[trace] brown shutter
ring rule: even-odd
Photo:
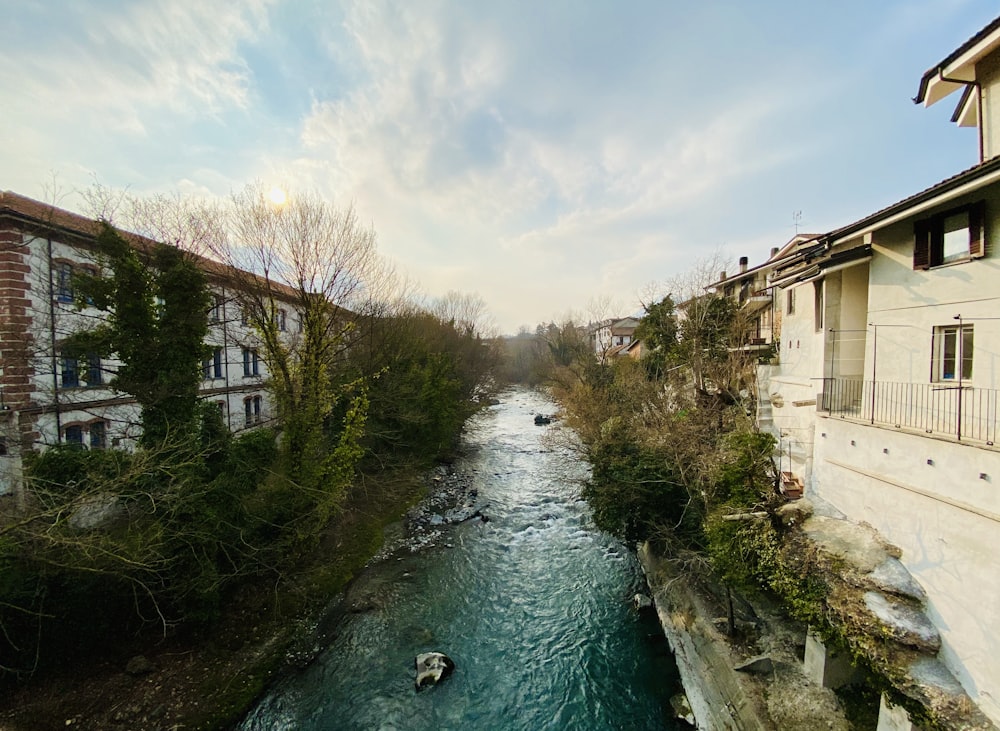
[[[985,254],[985,246],[986,242],[985,227],[985,201],[982,200],[975,203],[970,207],[969,214],[970,240],[969,255],[973,258],[982,258]]]
[[[914,244],[913,267],[914,270],[925,270],[929,268],[930,262],[930,256],[931,222],[929,218],[924,220],[919,220],[914,223],[914,236],[915,240]]]

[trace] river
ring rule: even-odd
[[[281,729],[350,731],[452,729],[515,731],[615,729],[633,731],[682,728],[671,716],[669,697],[680,690],[676,668],[654,617],[638,616],[629,600],[643,585],[636,559],[623,544],[597,531],[578,492],[587,467],[560,438],[560,425],[534,426],[533,414],[554,412],[554,404],[538,392],[519,389],[503,393],[501,403],[478,414],[466,427],[464,454],[446,480],[463,480],[477,509],[488,518],[441,526],[438,515],[416,549],[413,537],[368,568],[352,589],[355,609],[339,618],[331,643],[307,668],[279,681],[238,728],[248,731]],[[414,656],[427,650],[447,653],[457,665],[453,674],[436,687],[414,690]]]

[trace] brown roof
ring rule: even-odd
[[[0,216],[8,215],[22,220],[41,229],[58,231],[91,240],[95,238],[100,231],[100,221],[9,191],[0,191]],[[238,269],[200,255],[191,253],[192,257],[210,277],[227,282],[245,281],[247,274],[264,283],[258,275]],[[131,244],[141,251],[150,251],[158,242],[136,233],[119,230]],[[269,285],[273,292],[294,298],[298,293],[294,288],[272,281]]]
[[[956,49],[944,59],[925,72],[921,79],[917,94],[913,99],[914,103],[921,103],[925,99],[928,85],[930,81],[938,72],[946,67],[998,28],[1000,28],[1000,17],[997,17]]]
[[[902,200],[888,206],[853,223],[835,230],[817,238],[824,242],[833,240],[856,232],[883,219],[907,209],[941,194],[996,171],[1000,169],[1000,156],[973,166]]]

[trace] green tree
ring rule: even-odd
[[[93,352],[104,358],[115,357],[121,362],[110,382],[111,388],[132,395],[140,405],[143,429],[141,444],[149,446],[194,433],[201,375],[200,363],[206,351],[209,299],[205,274],[193,260],[177,247],[144,241],[142,250],[132,245],[107,221],[102,221],[96,241],[99,258],[109,276],[83,275],[77,278],[77,307],[93,306],[107,314],[100,324],[91,329],[74,333],[62,345],[65,354],[82,358]]]

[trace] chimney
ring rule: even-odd
[[[721,270],[720,275],[720,281],[722,281],[726,280],[727,276],[726,272]]]
[[[748,265],[748,257],[742,256],[739,260],[740,272],[741,274],[746,272]]]
[[[773,247],[770,254],[770,258],[774,258],[777,254],[779,250],[779,247]]]

